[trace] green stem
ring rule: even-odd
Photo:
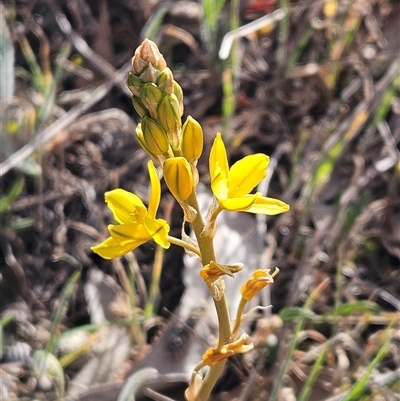
[[[289,30],[289,15],[288,11],[289,7],[289,0],[279,0],[279,7],[285,11],[285,17],[281,21],[279,25],[278,43],[277,58],[277,62],[279,67],[279,72],[281,75],[284,71],[284,67],[287,60],[287,49]]]
[[[248,301],[242,297],[238,307],[235,322],[235,324],[232,330],[232,334],[234,335],[239,328],[241,324],[242,321],[244,308]]]
[[[205,226],[199,207],[195,191],[194,189],[187,201],[196,211],[197,215],[191,224],[198,242],[201,255],[202,264],[205,265],[216,259],[213,243],[213,239],[202,235],[201,234]],[[220,300],[213,299],[217,314],[219,326],[219,333],[218,348],[230,341],[231,336],[230,319],[225,297],[224,293]],[[225,366],[226,360],[223,360],[210,367],[204,378],[199,390],[197,400],[195,401],[203,401],[207,400],[212,390],[221,374]]]
[[[149,292],[149,297],[144,309],[144,314],[145,318],[153,317],[156,309],[156,305],[159,298],[160,292],[160,281],[163,263],[164,250],[165,249],[158,245],[156,248],[155,257],[154,259],[152,275]]]

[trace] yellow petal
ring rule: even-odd
[[[105,193],[105,199],[107,204],[114,216],[115,220],[121,224],[128,223],[136,220],[146,214],[146,209],[141,199],[134,194],[129,192],[122,189],[116,189]]]
[[[217,199],[224,199],[228,197],[228,180],[227,176],[224,171],[220,166],[218,162],[216,162],[216,165],[214,169],[214,174],[211,178],[211,188],[214,194]]]
[[[168,235],[170,228],[168,224],[165,220],[161,219],[153,220],[155,219],[145,218],[145,226],[149,234],[157,244],[166,249],[170,247],[170,243],[168,239]]]
[[[109,225],[108,228],[109,231],[114,240],[120,245],[124,247],[130,247],[133,249],[146,242],[152,238],[143,224],[129,223],[130,224],[116,225]]]
[[[111,237],[110,237],[106,239],[106,240],[99,244],[91,248],[93,252],[97,253],[99,255],[105,259],[110,259],[119,257],[131,251],[132,250],[128,247],[124,247],[120,245]]]
[[[220,133],[217,133],[216,137],[214,141],[210,152],[209,165],[210,174],[212,181],[218,175],[222,172],[227,179],[229,171],[229,167],[226,150]]]
[[[269,162],[269,157],[261,153],[257,154],[246,156],[237,162],[232,166],[228,175],[228,186],[229,188],[228,197],[240,197],[247,194],[260,183],[260,181],[266,177],[266,168]]]
[[[251,206],[246,212],[258,214],[271,215],[275,215],[286,212],[290,209],[290,206],[284,202],[278,199],[266,197],[257,197],[254,202]]]
[[[249,211],[249,209],[254,203],[257,197],[257,195],[247,195],[240,198],[231,198],[220,200],[219,199],[219,203],[222,208],[226,210],[233,211]]]
[[[161,194],[161,187],[160,182],[157,171],[151,159],[148,163],[148,168],[150,179],[150,185],[151,187],[150,192],[150,196],[148,210],[148,215],[151,219],[155,219],[160,200]]]

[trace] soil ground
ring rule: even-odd
[[[229,31],[229,16],[235,1],[228,2],[221,12],[216,32],[206,40],[203,9],[195,2],[76,0],[0,2],[15,53],[13,99],[2,102],[0,295],[1,328],[0,399],[5,400],[56,400],[59,383],[54,371],[44,378],[34,374],[33,351],[50,350],[64,365],[65,392],[86,361],[68,364],[63,357],[71,353],[51,345],[62,333],[94,323],[85,285],[93,280],[92,271],[100,271],[104,282],[116,287],[115,293],[125,293],[124,279],[133,268],[136,279],[136,310],[118,303],[111,320],[117,322],[143,314],[145,288],[150,286],[155,256],[155,243],[148,243],[136,250],[133,257],[117,261],[104,261],[89,249],[105,237],[112,216],[104,203],[104,192],[119,187],[148,198],[147,156],[135,139],[135,127],[140,121],[131,103],[124,80],[133,52],[146,34],[153,36],[185,94],[185,114],[195,117],[204,127],[206,149],[199,163],[200,181],[209,184],[207,152],[217,131],[225,133],[231,163],[246,155],[259,152],[272,156],[268,196],[282,199],[292,207],[286,215],[268,218],[263,240],[269,267],[279,266],[280,272],[270,290],[274,316],[280,315],[284,326],[262,330],[262,320],[253,324],[257,348],[250,358],[233,358],[213,400],[269,400],[283,369],[287,369],[278,400],[292,400],[299,396],[317,357],[311,353],[321,344],[328,344],[325,360],[310,390],[312,400],[327,400],[352,388],[370,367],[375,374],[365,384],[358,400],[399,400],[399,380],[384,381],[385,374],[399,374],[400,244],[400,99],[399,94],[400,2],[387,0],[321,1],[242,1],[238,13],[241,26],[283,7],[288,11],[282,23],[256,30],[239,40],[233,58],[223,64],[217,53],[224,34]],[[179,306],[183,290],[183,252],[175,246],[165,253],[154,317],[140,325],[145,344],[134,343],[126,352],[127,361],[114,372],[113,383],[122,383],[137,362],[147,355]],[[160,213],[170,222],[173,235],[180,237],[182,213],[164,186]],[[5,171],[7,161],[29,142],[35,147],[32,158]],[[300,337],[286,367],[285,360],[293,333]],[[271,334],[281,340],[277,347],[264,344]],[[18,135],[9,135],[10,122],[18,121]],[[234,76],[231,94],[225,81]],[[39,165],[41,172],[33,176],[32,172]],[[234,103],[232,115],[225,110]],[[102,401],[115,400],[103,394]],[[387,345],[384,356],[377,355]]]

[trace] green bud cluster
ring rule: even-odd
[[[194,170],[203,148],[203,132],[199,123],[189,116],[182,127],[182,117],[184,110],[182,89],[174,79],[171,71],[167,66],[165,59],[159,51],[157,45],[146,38],[137,49],[132,59],[132,71],[128,73],[127,85],[132,94],[132,105],[142,119],[136,130],[138,140],[142,147],[156,162],[162,166],[165,160],[175,157],[184,157]],[[194,171],[195,182],[197,179],[197,171]]]
[[[184,110],[182,89],[174,79],[171,71],[167,66],[166,62],[155,43],[146,39],[135,52],[132,61],[132,72],[128,72],[127,85],[132,93],[132,102],[133,106],[142,119],[136,130],[137,138],[141,146],[150,156],[156,162],[162,167],[166,183],[174,197],[181,203],[188,199],[199,179],[196,165],[202,153],[203,147],[203,132],[199,123],[189,115],[182,126],[182,117]]]

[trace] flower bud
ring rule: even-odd
[[[143,84],[140,90],[140,94],[141,100],[148,110],[153,118],[157,118],[157,109],[158,105],[161,100],[163,95],[161,90],[155,84],[151,83]]]
[[[203,131],[199,123],[194,119],[190,116],[188,116],[182,128],[181,149],[183,155],[191,164],[195,164],[200,157],[202,153],[203,147]]]
[[[159,75],[159,71],[156,69],[150,64],[149,64],[148,68],[146,68],[144,72],[138,77],[144,81],[142,82],[151,83],[155,83]]]
[[[180,114],[180,116],[182,116],[184,111],[183,98],[183,93],[182,89],[179,84],[175,81],[174,82],[174,87],[173,92],[177,98],[179,106]]]
[[[151,149],[149,149],[144,139],[144,137],[142,129],[141,124],[138,124],[136,128],[136,131],[137,139],[140,145],[149,155],[151,157],[156,160],[158,160],[157,155],[152,152]]]
[[[150,64],[156,69],[160,71],[167,67],[165,60],[155,43],[147,39],[145,39],[142,43],[136,50],[134,55],[132,59],[132,67],[135,74],[138,75],[142,73]]]
[[[149,117],[143,117],[141,127],[143,134],[143,139],[147,146],[153,153],[157,155],[161,155],[167,153],[169,148],[169,144],[168,139],[166,134],[160,125]]]
[[[132,97],[132,102],[133,106],[137,112],[141,117],[148,116],[149,114],[148,110],[147,109],[141,101],[141,100],[135,97]]]
[[[179,201],[185,201],[191,194],[193,190],[193,177],[190,165],[186,159],[182,157],[173,157],[166,160],[163,165],[164,178],[167,185],[173,196]]]
[[[174,93],[164,97],[160,103],[157,110],[158,114],[158,118],[162,126],[167,133],[170,141],[171,146],[176,150],[179,146],[180,140],[179,136],[179,132],[181,127],[181,120],[178,101]]]
[[[163,92],[165,94],[170,94],[174,92],[174,82],[173,75],[170,69],[168,67],[163,70],[162,71],[158,77],[156,82],[158,86]]]
[[[132,93],[135,96],[139,97],[140,95],[140,87],[143,83],[143,82],[139,77],[135,75],[131,72],[128,72],[127,79],[127,81],[126,82],[129,89]]]

